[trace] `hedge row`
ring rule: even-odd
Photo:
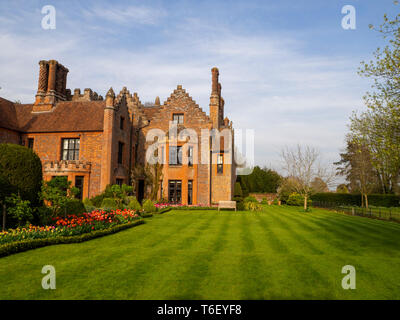
[[[171,207],[171,209],[176,210],[216,210],[219,208],[215,207],[211,207],[197,206],[178,206],[176,207]]]
[[[0,246],[0,257],[33,249],[46,246],[60,244],[78,243],[86,241],[100,237],[118,232],[122,230],[130,228],[145,223],[144,220],[138,220],[128,223],[115,226],[114,227],[74,236],[62,236],[54,238],[34,239],[25,240],[4,244]]]
[[[164,208],[159,211],[156,212],[156,214],[162,214],[170,211],[173,209],[170,207],[166,207],[168,208]]]
[[[338,205],[342,205],[361,206],[362,203],[360,194],[328,193],[318,193],[311,196],[312,201],[317,202],[321,202],[330,203]],[[391,194],[372,194],[368,196],[368,201],[369,205],[383,207],[400,207],[400,196]]]

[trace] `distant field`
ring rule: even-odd
[[[51,246],[0,258],[0,299],[400,299],[400,293],[400,224],[396,223],[334,213],[321,209],[315,209],[310,213],[303,213],[292,207],[269,206],[259,213],[202,210],[196,211],[175,210],[147,219],[146,224],[114,234],[79,244]],[[52,265],[57,269],[57,290],[43,290],[41,284],[43,265]],[[341,272],[343,265],[353,265],[356,269],[356,290],[342,290],[341,281],[344,276]]]

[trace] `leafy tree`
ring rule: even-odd
[[[299,182],[296,181],[296,178],[292,177],[286,177],[281,180],[281,183],[277,191],[278,197],[283,203],[286,203],[289,197],[292,193],[296,192],[296,186]]]
[[[266,168],[267,167],[262,168],[256,165],[253,169],[252,173],[248,175],[244,175],[240,177],[240,182],[243,190],[246,189],[250,192],[267,193],[276,193],[278,187],[281,179],[281,177],[276,171]]]
[[[61,213],[61,209],[66,207],[67,203],[80,191],[76,188],[71,186],[71,181],[68,181],[66,177],[59,176],[61,177],[55,177],[49,181],[44,181],[40,195],[41,197],[52,210],[52,216],[57,216]],[[63,213],[66,215],[66,212]]]
[[[312,193],[329,192],[328,184],[319,177],[315,177],[311,184]]]
[[[7,211],[8,215],[12,217],[18,221],[18,226],[20,226],[27,223],[33,219],[32,211],[33,213],[33,211],[30,205],[30,201],[28,200],[24,200],[19,196],[21,195],[13,194],[9,197],[5,197],[7,198],[5,200],[8,205]]]
[[[363,61],[359,70],[361,76],[373,79],[374,83],[372,87],[373,92],[367,92],[364,98],[368,110],[359,115],[354,114],[351,119],[351,125],[350,130],[353,138],[358,145],[365,146],[368,150],[370,154],[372,163],[378,174],[384,193],[392,193],[395,189],[399,179],[400,165],[400,13],[391,19],[385,14],[383,19],[383,23],[377,27],[369,26],[380,33],[387,42],[387,45],[382,49],[378,47],[374,54],[374,59],[367,63]]]
[[[352,192],[357,192],[361,193],[362,201],[362,206],[368,207],[368,194],[370,194],[377,191],[379,184],[378,173],[372,164],[371,154],[365,145],[360,145],[357,141],[357,139],[352,139],[351,135],[348,135],[346,152],[340,154],[341,156],[341,161],[334,163],[338,166],[336,174],[344,176],[349,183]]]
[[[349,190],[346,184],[339,184],[336,189],[336,193],[341,193],[348,194],[349,192]]]

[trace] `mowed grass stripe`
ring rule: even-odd
[[[326,299],[332,298],[333,282],[326,276],[329,272],[322,262],[325,258],[322,250],[306,239],[314,237],[309,231],[298,227],[296,232],[285,219],[281,212],[274,207],[267,213],[261,213],[263,219],[265,214],[269,216],[281,227],[280,235],[283,242],[290,252],[284,258],[281,272],[284,276],[280,278],[280,283],[281,291],[286,292],[285,295],[279,294],[276,292],[272,298],[277,299],[287,298],[292,299],[301,296],[305,298],[312,298],[314,290],[321,292],[321,298]],[[301,286],[293,286],[294,283],[301,283]]]
[[[284,216],[299,228],[300,227],[308,232],[307,237],[309,241],[313,241],[318,243],[319,248],[324,248],[324,252],[329,253],[333,252],[331,250],[337,251],[344,254],[357,254],[359,253],[354,247],[351,243],[351,241],[345,241],[347,235],[346,233],[344,238],[339,234],[335,228],[325,227],[325,225],[320,223],[319,224],[320,220],[314,220],[312,216],[298,211],[300,209],[294,208],[289,212],[285,212],[284,208],[277,208],[277,214]],[[322,222],[325,218],[321,218]]]
[[[246,213],[242,213],[241,222],[241,230],[240,234],[241,246],[240,269],[241,273],[240,282],[240,286],[241,294],[240,299],[254,300],[255,299],[264,299],[266,290],[270,285],[268,273],[265,263],[260,257],[260,251],[256,249],[256,243],[259,244],[260,238],[256,225],[254,222],[254,213]]]
[[[311,213],[301,213],[299,208],[279,206],[267,206],[263,212],[219,212],[211,210],[193,211],[176,210],[146,220],[146,224],[109,236],[78,244],[51,246],[14,255],[0,259],[0,299],[237,299],[400,299],[400,273],[396,272],[400,261],[399,250],[392,244],[400,242],[400,235],[393,223],[343,215],[314,208]],[[57,290],[43,290],[41,286],[41,267],[46,264],[55,265],[57,273]],[[355,266],[357,273],[357,290],[342,290],[342,267],[348,264]]]
[[[197,219],[191,218],[192,223],[187,223],[185,228],[176,233],[171,230],[167,241],[160,242],[155,250],[150,251],[145,245],[143,249],[136,252],[137,256],[135,259],[129,258],[127,262],[127,267],[125,272],[120,272],[115,276],[122,282],[121,287],[127,294],[126,299],[150,299],[148,289],[152,290],[150,295],[156,293],[155,299],[162,299],[161,297],[171,293],[170,288],[162,286],[161,280],[166,276],[173,274],[177,274],[176,269],[179,269],[180,265],[176,263],[180,255],[185,251],[191,251],[197,239],[203,235],[208,234],[203,230],[208,230],[213,222],[213,214],[200,215]],[[182,212],[177,212],[175,219],[185,219],[188,213]],[[113,295],[112,289],[109,295]]]
[[[342,234],[344,238],[350,238],[350,243],[354,242],[354,240],[362,247],[368,247],[368,250],[374,250],[378,253],[384,250],[395,254],[398,250],[398,242],[392,239],[389,235],[384,233],[385,231],[371,229],[369,226],[365,226],[363,220],[357,219],[351,219],[352,217],[345,216],[340,214],[336,214],[328,212],[323,212],[323,216],[316,217],[307,213],[299,212],[297,215],[296,212],[290,213],[285,212],[284,215],[289,215],[291,219],[299,222],[299,219],[308,220],[328,231],[334,229],[335,234],[339,234],[339,230],[343,230]],[[361,250],[358,250],[358,254],[360,254]]]
[[[169,296],[169,299],[206,299],[207,295],[213,288],[214,284],[207,281],[211,273],[210,269],[214,262],[216,256],[223,250],[226,240],[227,230],[229,229],[230,219],[229,214],[223,213],[216,213],[213,217],[213,228],[204,233],[197,238],[196,244],[199,248],[194,252],[186,252],[184,261],[182,261],[183,270],[179,273],[175,279],[171,279],[171,283],[175,284],[174,293]]]

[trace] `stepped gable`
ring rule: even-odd
[[[143,123],[147,123],[148,118],[143,110],[143,106],[136,92],[133,93],[133,96],[130,92],[126,87],[123,87],[123,88],[116,98],[117,103],[121,103],[122,100],[124,100],[128,109],[129,114],[132,121],[134,125],[140,125]]]
[[[180,84],[171,94],[164,103],[164,104],[160,106],[157,113],[154,113],[152,120],[156,122],[165,120],[165,114],[170,112],[172,108],[179,112],[180,111],[187,112],[190,117],[190,121],[197,120],[203,122],[212,123],[210,118],[195,101],[186,91]]]

